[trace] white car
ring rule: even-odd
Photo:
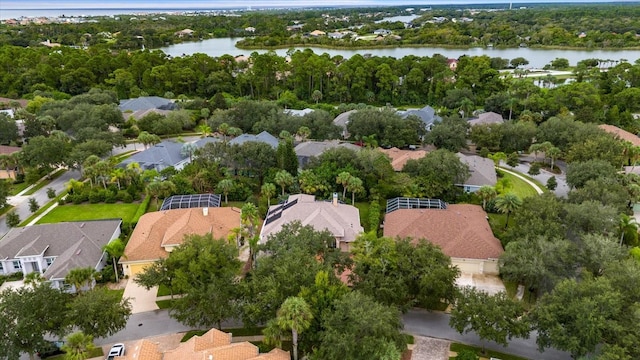
[[[113,360],[117,356],[121,356],[125,355],[125,345],[121,343],[118,343],[113,345],[109,351],[108,355],[106,359],[107,360]]]

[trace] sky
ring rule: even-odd
[[[132,0],[128,1],[118,0],[102,2],[79,0],[45,1],[39,0],[0,0],[0,9],[72,9],[76,8],[87,9],[137,9],[193,9],[263,7],[319,6],[399,6],[403,5],[422,6],[445,4],[475,4],[498,3],[509,3],[509,0],[448,0],[415,1],[407,0],[294,0],[241,0],[237,1],[227,0],[187,0],[183,1],[175,0]],[[544,2],[548,3],[567,2],[612,2],[610,1],[594,0],[590,1],[564,0],[516,0],[512,3],[535,2]]]

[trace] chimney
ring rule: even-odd
[[[203,216],[208,216],[208,207],[205,207],[203,208],[202,209]]]
[[[338,205],[338,194],[339,193],[335,192],[333,194],[332,204],[337,207]]]

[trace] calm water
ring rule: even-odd
[[[436,54],[440,54],[450,58],[458,58],[464,55],[474,56],[487,55],[491,57],[500,57],[510,59],[522,56],[530,62],[529,67],[541,68],[556,58],[567,58],[572,66],[582,60],[592,58],[615,61],[626,60],[632,63],[640,58],[640,50],[557,50],[522,48],[500,49],[485,48],[455,49],[431,47],[415,47],[368,49],[329,49],[308,47],[318,54],[327,53],[332,57],[338,55],[348,58],[356,54],[370,54],[376,56],[386,56],[400,58],[408,55],[425,56],[431,57]],[[234,44],[242,38],[220,38],[206,40],[199,42],[193,42],[177,44],[160,49],[167,54],[174,57],[203,53],[213,57],[217,57],[227,54],[235,56],[240,55],[248,56],[253,52],[264,53],[269,50],[245,50],[236,48]],[[274,51],[280,56],[285,56],[289,49],[279,49]],[[305,47],[297,47],[296,50],[303,50]]]

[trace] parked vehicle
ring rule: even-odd
[[[106,360],[113,360],[117,356],[123,356],[125,353],[125,345],[121,343],[117,343],[112,346],[108,353]]]

